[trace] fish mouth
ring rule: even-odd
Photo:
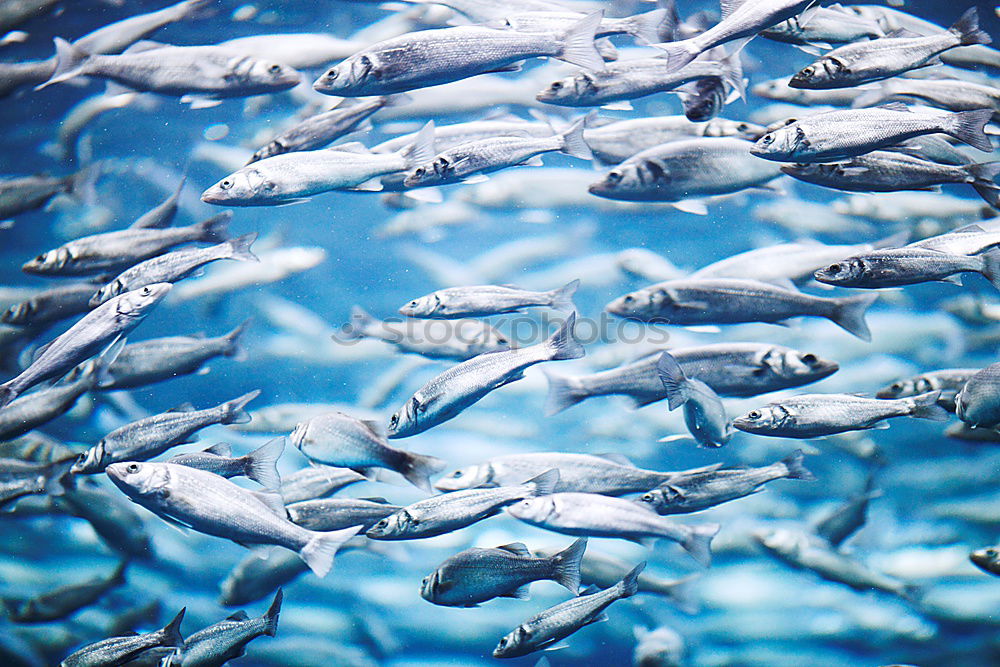
[[[124,481],[126,474],[125,469],[126,463],[112,463],[105,468],[105,472],[112,481],[117,482]],[[74,464],[73,468],[76,468],[77,464]]]
[[[809,89],[814,87],[809,78],[800,72],[793,76],[788,83],[788,87],[796,89]]]
[[[740,417],[733,420],[732,425],[735,428],[745,432],[751,432],[752,424],[746,417]]]
[[[202,193],[200,198],[202,202],[212,204],[222,203],[226,201],[223,191],[217,187],[213,186]]]

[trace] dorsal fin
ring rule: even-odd
[[[203,450],[203,453],[209,454],[221,457],[228,458],[232,456],[232,448],[230,444],[222,442],[214,445]]]
[[[226,618],[225,620],[234,621],[244,621],[249,618],[248,614],[244,610],[239,610]]]
[[[596,456],[615,463],[633,468],[638,467],[625,456],[619,453],[612,452],[610,453],[604,453],[596,454]]]
[[[524,543],[516,542],[496,547],[496,548],[513,554],[522,557],[530,557],[531,553]]]

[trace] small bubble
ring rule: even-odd
[[[208,126],[204,131],[203,135],[206,140],[213,141],[221,140],[229,134],[230,129],[227,123],[219,123]]]

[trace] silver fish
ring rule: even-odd
[[[260,553],[250,552],[238,563],[232,569],[220,585],[219,605],[234,606],[251,603],[261,599],[290,583],[310,570],[297,554],[289,551],[280,550],[262,558]]]
[[[909,285],[932,281],[945,281],[961,284],[961,279],[955,275],[963,272],[978,272],[1000,290],[1000,249],[993,249],[979,255],[972,256],[951,254],[926,248],[908,246],[901,248],[885,249],[847,258],[815,272],[816,280],[822,283],[846,287],[867,288],[879,288]]]
[[[804,465],[804,456],[801,450],[797,450],[786,458],[768,466],[758,467],[742,467],[720,468],[712,465],[709,469],[677,474],[668,484],[655,488],[641,496],[640,501],[648,504],[660,515],[696,512],[758,492],[761,486],[774,480],[785,479],[816,480],[814,476]]]
[[[1000,363],[994,363],[976,372],[965,384],[956,396],[956,413],[962,421],[974,427],[987,427],[994,428],[1000,425]]]
[[[728,443],[734,433],[719,396],[704,382],[695,378],[688,378],[675,358],[668,352],[662,352],[657,363],[657,371],[666,392],[670,411],[683,406],[686,425],[690,433],[699,445],[706,447],[721,447]]]
[[[927,134],[944,133],[985,152],[993,152],[993,145],[982,129],[992,116],[991,108],[959,112],[945,115],[913,111],[900,103],[890,103],[882,106],[868,109],[840,110],[818,113],[795,121],[760,137],[750,150],[751,154],[771,160],[789,162],[824,162],[845,159],[897,144],[904,140]]]
[[[554,57],[587,69],[600,70],[605,64],[594,45],[595,33],[603,19],[603,12],[596,12],[581,19],[563,32],[523,33],[513,30],[500,30],[479,26],[464,26],[408,33],[373,45],[351,56],[318,78],[312,87],[322,93],[349,97],[397,93],[450,82],[489,72],[510,70],[515,63],[532,57],[547,56]]]
[[[664,538],[678,543],[698,562],[707,566],[711,560],[710,543],[719,530],[719,524],[710,523],[693,525],[681,524],[659,516],[645,505],[627,499],[588,493],[565,492],[523,500],[507,508],[507,513],[520,520],[545,529],[570,535],[619,538],[637,541]]]
[[[174,191],[162,202],[139,217],[128,227],[132,229],[162,229],[168,227],[172,224],[178,210],[180,197],[186,182],[186,174],[181,179]]]
[[[399,309],[399,313],[408,317],[420,318],[451,319],[465,317],[480,317],[506,313],[520,312],[527,307],[542,306],[569,313],[576,312],[576,307],[572,300],[580,284],[580,280],[574,280],[560,288],[546,292],[535,292],[512,287],[491,285],[448,288],[415,299]]]
[[[366,477],[350,469],[315,464],[283,477],[280,489],[280,493],[286,504],[326,497],[349,485],[364,481]]]
[[[186,608],[182,608],[180,612],[163,628],[146,634],[110,637],[84,646],[63,659],[59,667],[98,667],[114,664],[126,664],[147,650],[156,647],[168,647],[179,648],[185,643],[180,631],[180,626],[185,614]]]
[[[105,470],[110,464],[123,461],[144,461],[154,457],[173,447],[190,442],[190,438],[198,431],[211,425],[235,423],[250,420],[243,407],[261,393],[258,389],[214,407],[200,410],[184,409],[157,414],[131,422],[108,433],[94,446],[82,454],[72,470],[79,474],[93,474]]]
[[[317,576],[325,576],[332,567],[334,557],[340,546],[358,532],[359,527],[329,532],[313,532],[295,525],[285,517],[283,504],[276,494],[254,494],[213,473],[170,463],[121,462],[111,464],[106,471],[111,481],[132,500],[167,520],[187,526],[196,531],[245,544],[271,544],[281,546],[297,553]]]
[[[746,397],[804,385],[824,379],[838,370],[838,364],[810,352],[803,352],[782,346],[759,343],[734,343],[712,344],[687,348],[674,348],[669,351],[687,376],[701,380],[721,396]],[[549,393],[546,406],[546,414],[555,414],[595,396],[620,395],[628,397],[637,408],[667,398],[667,393],[657,371],[658,355],[651,355],[643,359],[618,367],[586,375],[568,376],[546,371],[549,382]]]
[[[910,397],[933,391],[940,391],[938,403],[950,412],[954,412],[956,408],[956,395],[979,369],[963,369],[945,369],[933,371],[895,381],[876,392],[876,398],[899,398]]]
[[[84,607],[91,605],[112,590],[126,583],[127,562],[122,561],[110,575],[93,577],[87,580],[57,588],[32,598],[21,600],[4,599],[3,604],[7,609],[9,618],[18,623],[44,623],[63,619]]]
[[[312,530],[328,531],[361,525],[360,533],[366,531],[382,519],[404,508],[391,504],[383,498],[324,498],[297,502],[285,506],[290,520],[299,525]]]
[[[581,584],[580,565],[587,546],[587,538],[580,538],[564,550],[547,557],[535,557],[523,543],[514,543],[494,548],[478,548],[468,549],[448,559],[421,582],[421,597],[434,604],[445,606],[472,607],[497,597],[528,598],[531,581],[551,580],[563,586],[576,595]]]
[[[153,283],[175,283],[194,273],[209,263],[225,259],[255,262],[259,261],[249,248],[257,237],[257,233],[250,233],[207,248],[181,249],[151,258],[133,266],[120,274],[113,280],[97,291],[90,300],[90,306],[95,307],[122,293],[134,290]]]
[[[140,324],[149,312],[172,288],[169,283],[158,283],[116,297],[87,314],[65,332],[38,350],[35,358],[31,365],[14,378],[0,385],[0,407],[5,406],[27,389],[49,379],[62,376],[73,367],[98,353],[102,349],[112,344]]]
[[[30,274],[53,276],[88,275],[123,269],[163,253],[178,245],[195,242],[220,243],[227,240],[227,229],[232,216],[230,211],[190,226],[161,229],[127,229],[79,238],[40,255],[22,266],[23,271]]]
[[[886,427],[885,420],[892,418],[906,416],[937,421],[947,421],[948,413],[937,404],[940,392],[934,391],[908,398],[894,399],[877,399],[848,394],[805,394],[770,403],[734,420],[733,425],[738,429],[745,432],[776,437],[809,439],[856,430]]]
[[[65,456],[50,462],[42,462],[38,463],[19,459],[0,458],[0,508],[22,497],[35,494],[47,494],[57,496],[64,494],[66,490],[64,480],[72,464],[68,462],[71,457]]]
[[[507,337],[483,320],[467,319],[445,322],[435,320],[409,319],[402,321],[380,321],[356,305],[352,308],[350,323],[340,332],[340,336],[348,340],[370,338],[380,340],[397,346],[400,351],[419,354],[428,358],[464,361],[484,353],[511,349]]]
[[[592,121],[584,132],[584,138],[591,150],[598,159],[607,164],[617,164],[642,151],[676,140],[694,137],[733,137],[745,139],[755,139],[764,132],[764,127],[747,122],[716,118],[704,123],[695,123],[682,116],[656,116],[652,117],[621,120],[597,125]]]
[[[366,471],[372,468],[384,468],[395,471],[419,488],[431,491],[430,476],[442,470],[446,464],[439,459],[391,447],[387,442],[380,424],[354,418],[342,412],[331,412],[298,424],[290,436],[292,443],[310,460],[328,465]]]
[[[244,654],[246,644],[257,637],[264,636],[274,637],[277,632],[280,611],[283,599],[283,591],[279,588],[270,606],[260,617],[250,618],[245,612],[241,611],[190,635],[186,640],[175,658],[166,659],[165,663],[169,665],[175,664],[192,667],[203,665],[221,665]]]
[[[964,111],[988,108],[994,109],[994,119],[1000,112],[1000,91],[995,86],[953,79],[925,79],[898,77],[881,82],[879,86],[856,96],[852,103],[854,107],[876,106],[891,102],[917,102],[952,111]]]
[[[204,13],[210,3],[210,0],[185,0],[156,11],[132,16],[112,23],[91,32],[72,43],[77,47],[89,53],[111,54],[121,52],[142,38],[169,24],[198,17]]]
[[[982,570],[995,575],[1000,576],[1000,547],[986,547],[972,552],[969,556],[970,561]]]
[[[533,498],[552,493],[559,479],[559,470],[549,470],[516,486],[503,486],[495,488],[477,488],[436,495],[403,508],[378,522],[365,533],[367,537],[379,540],[396,540],[419,539],[441,535],[461,529],[495,515],[505,507],[528,498]]]
[[[797,284],[811,280],[815,271],[842,257],[873,250],[877,245],[869,243],[850,245],[827,245],[822,243],[805,241],[771,245],[736,254],[703,267],[689,274],[688,278],[743,278],[771,282],[790,280]]]
[[[26,300],[12,305],[0,315],[0,322],[25,327],[41,327],[90,311],[89,300],[96,286],[91,283],[74,283],[49,289],[36,294]]]
[[[862,340],[870,340],[870,333],[864,318],[865,312],[878,296],[870,295],[836,298],[818,297],[759,281],[722,278],[686,279],[663,282],[623,296],[607,305],[606,310],[620,317],[647,322],[665,322],[678,325],[721,324],[749,322],[763,322],[778,323],[794,317],[805,316],[825,317]]]
[[[525,370],[529,367],[542,362],[584,357],[584,349],[574,337],[575,313],[571,313],[562,326],[547,340],[529,347],[480,355],[457,365],[434,378],[412,396],[389,420],[388,438],[400,438],[418,434],[453,418],[494,390],[522,378]]]
[[[527,620],[506,636],[501,639],[493,652],[494,658],[511,658],[523,656],[545,648],[572,634],[586,625],[606,619],[605,609],[618,600],[630,597],[638,592],[637,579],[647,564],[643,561],[633,569],[618,583],[602,591],[592,591],[556,605]]]
[[[803,46],[813,46],[851,43],[861,40],[885,37],[884,31],[875,20],[855,15],[838,5],[820,7],[810,11],[806,21],[799,17],[792,17],[778,24],[761,31],[760,36],[776,41]]]
[[[803,69],[791,78],[789,85],[794,88],[806,88],[815,89],[849,87],[896,76],[911,70],[935,64],[938,55],[947,50],[960,46],[991,43],[991,37],[980,29],[977,8],[971,6],[949,30],[939,35],[906,37],[889,36],[885,38],[847,44],[827,53],[817,61]]]
[[[193,452],[174,455],[167,462],[205,470],[227,478],[238,476],[244,476],[260,484],[268,490],[279,491],[281,480],[276,465],[285,448],[285,438],[274,438],[246,455],[233,457],[230,445],[223,443],[218,444],[199,452]]]
[[[63,383],[21,396],[0,410],[0,441],[12,439],[45,424],[71,409],[79,398],[96,386],[103,370],[99,362],[92,361],[86,363],[73,378],[69,378]]]

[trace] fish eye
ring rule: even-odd
[[[990,558],[996,558],[1000,553],[996,549],[992,548],[988,548],[985,553]]]
[[[126,473],[133,474],[139,472],[140,468],[139,463],[131,463],[126,466]]]
[[[226,179],[222,181],[219,184],[222,189],[226,190],[230,189],[233,185],[233,181],[230,180],[230,179]]]
[[[272,74],[276,74],[280,73],[282,69],[281,65],[277,64],[273,64],[269,66],[267,71]]]
[[[330,69],[326,74],[326,78],[331,79],[336,79],[338,75],[336,69]]]
[[[771,134],[770,134],[763,136],[761,139],[761,143],[765,145],[768,145],[772,143],[775,137]]]
[[[752,420],[756,420],[761,418],[762,416],[761,412],[758,410],[753,410],[748,413],[747,417]]]
[[[831,274],[836,274],[841,272],[842,268],[841,264],[832,264],[827,268],[827,272]]]
[[[451,477],[453,478],[457,478],[462,477],[464,473],[460,470],[456,470],[456,471],[452,473]]]
[[[624,303],[631,303],[635,301],[634,297],[630,295],[626,295],[623,299]]]
[[[652,502],[653,500],[653,494],[651,493],[645,493],[640,499],[644,502]]]
[[[902,383],[898,382],[896,382],[891,385],[890,389],[894,391],[902,391],[903,387]]]
[[[737,126],[737,130],[742,132],[746,131],[750,128],[749,127],[747,123],[739,123]]]
[[[399,415],[397,414],[393,414],[390,420],[390,427],[394,428],[398,425],[399,419]]]
[[[37,262],[44,262],[46,259],[46,254],[44,253],[40,255],[34,260]]]
[[[499,643],[499,647],[502,648],[506,647],[507,643],[507,638],[505,637],[501,639]]]
[[[606,178],[608,182],[614,184],[618,183],[622,180],[623,176],[622,172],[617,170],[613,170],[607,174]]]
[[[802,74],[807,76],[811,76],[815,71],[814,67],[810,65],[802,70]]]
[[[143,296],[147,296],[151,294],[151,290],[148,286],[143,288],[142,287],[141,293]]]
[[[818,360],[815,354],[809,353],[803,355],[801,359],[804,363],[809,364],[813,364]]]
[[[552,83],[550,87],[553,91],[557,91],[561,89],[562,89],[563,85],[561,81],[557,81]]]

